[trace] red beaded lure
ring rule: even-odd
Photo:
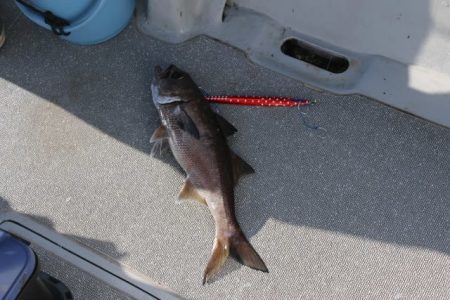
[[[303,99],[299,99],[284,97],[276,97],[254,96],[212,96],[206,95],[205,98],[211,102],[223,104],[231,104],[247,106],[256,106],[279,107],[292,107],[305,106],[316,103],[314,101]]]

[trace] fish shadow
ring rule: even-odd
[[[240,269],[245,266],[240,263],[235,259],[231,257],[230,258],[226,260],[223,266],[219,269],[218,273],[214,276],[212,278],[208,283],[208,284],[212,284],[216,282],[220,281],[229,276]]]
[[[354,103],[357,99],[338,103],[325,101],[311,111],[327,131],[312,130],[292,121],[299,118],[295,111],[288,111],[284,116],[262,110],[250,112],[244,111],[239,118],[233,118],[237,128],[243,128],[237,134],[233,146],[243,153],[242,157],[255,167],[256,173],[245,178],[236,189],[236,214],[242,228],[249,238],[257,234],[269,220],[299,226],[341,233],[391,244],[420,248],[450,254],[450,208],[448,179],[450,175],[448,148],[450,144],[450,133],[447,129],[369,101]],[[255,128],[260,120],[278,116],[276,128],[270,128],[271,134],[267,134],[264,128],[248,132],[242,118],[248,127]],[[290,238],[302,239],[301,234]],[[359,127],[355,124],[366,124]]]

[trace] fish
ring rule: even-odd
[[[244,265],[257,270],[268,272],[267,266],[248,240],[242,231],[235,215],[235,207],[234,188],[241,176],[254,173],[254,169],[246,162],[229,148],[226,138],[237,132],[236,128],[224,118],[212,110],[204,96],[189,74],[174,65],[171,65],[164,70],[159,66],[155,66],[155,74],[151,84],[152,98],[161,120],[161,126],[155,130],[150,140],[155,146],[167,143],[176,160],[186,174],[186,179],[178,195],[179,200],[191,199],[207,205],[212,215],[215,225],[215,237],[210,258],[204,271],[202,284],[209,282],[217,273],[229,255]]]

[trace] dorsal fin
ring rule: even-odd
[[[255,171],[251,166],[235,153],[232,153],[232,166],[233,172],[234,182],[236,185],[240,177],[246,175],[250,174],[255,173]]]
[[[216,119],[222,131],[225,136],[230,136],[237,132],[237,130],[232,124],[219,114],[215,113],[216,117]]]

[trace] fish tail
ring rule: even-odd
[[[203,285],[218,272],[221,266],[222,266],[229,255],[229,241],[224,239],[219,239],[216,237],[214,241],[214,245],[210,259],[204,272],[203,281],[202,283]]]
[[[235,235],[231,236],[230,241],[230,254],[241,263],[253,269],[259,270],[268,273],[268,270],[264,262],[242,232],[239,230]]]
[[[219,270],[229,255],[231,255],[241,263],[251,268],[265,272],[269,272],[264,262],[256,251],[249,242],[241,231],[239,231],[227,239],[220,239],[216,237],[210,259],[204,272],[203,285],[211,279]]]

